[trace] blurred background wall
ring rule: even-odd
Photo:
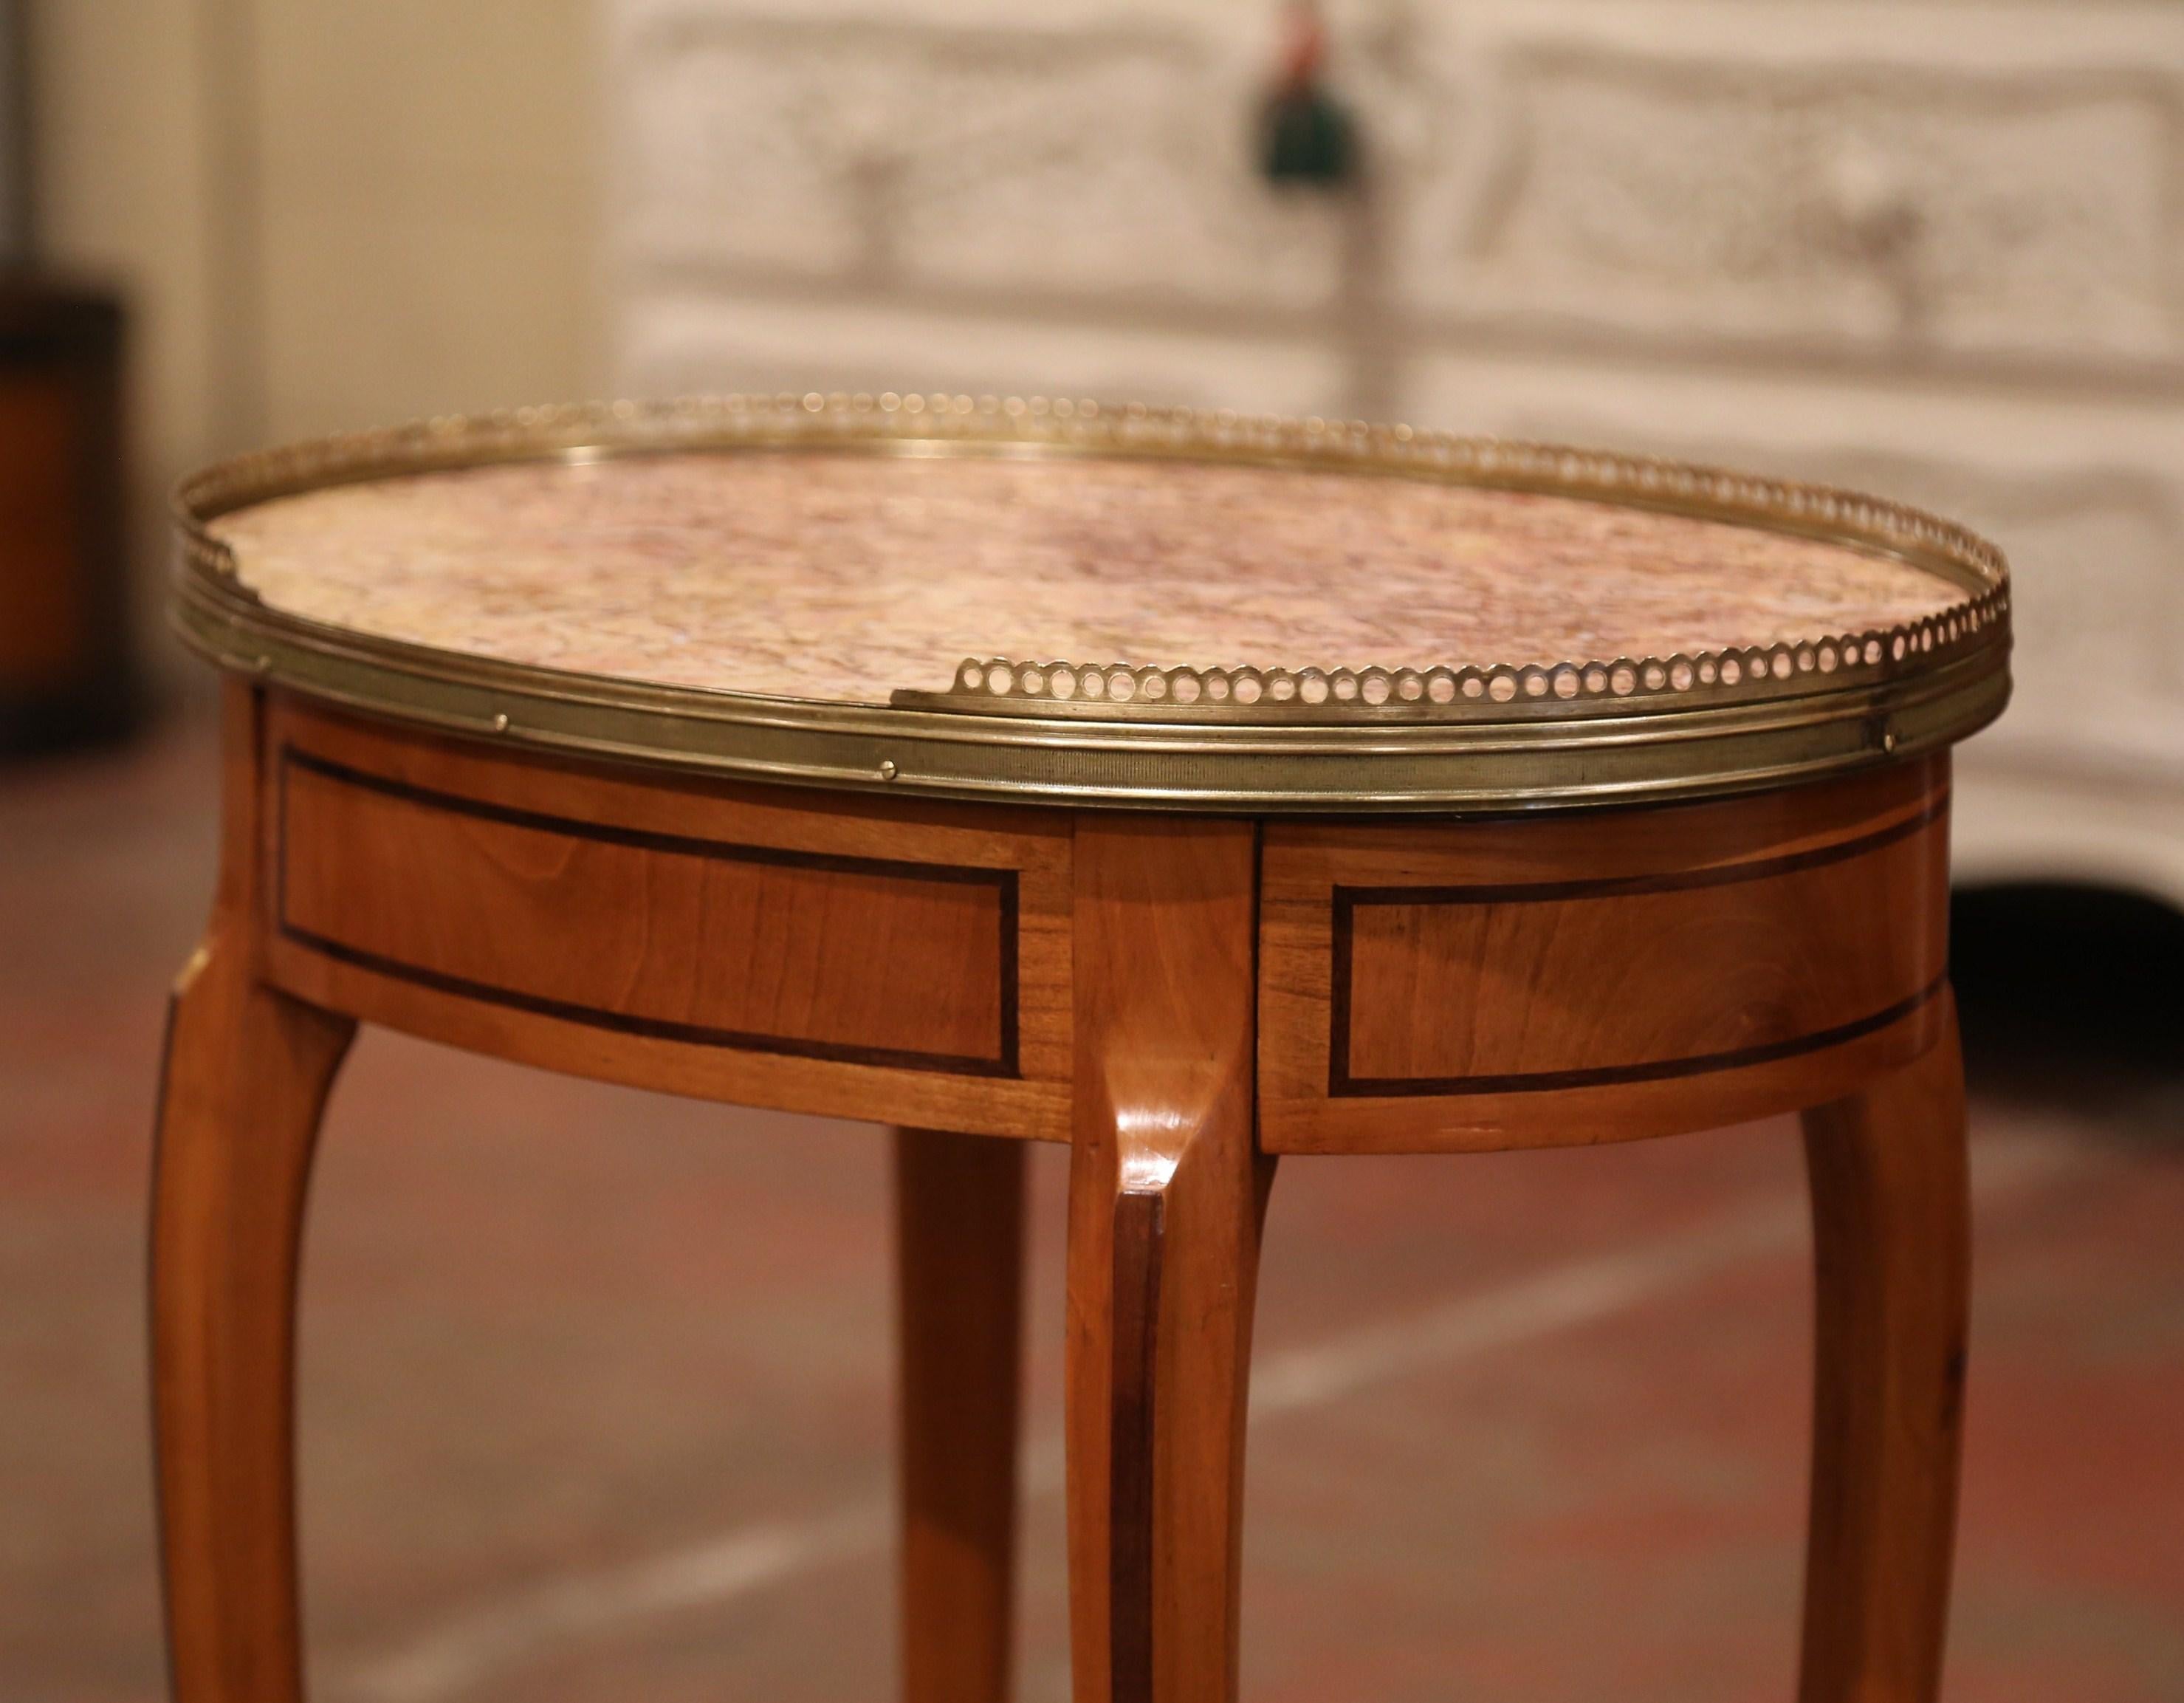
[[[260,442],[520,399],[598,390],[599,30],[588,0],[26,0],[34,237],[44,268],[117,286],[131,310],[133,521],[148,650],[174,663],[156,631],[165,489],[191,464]]]
[[[119,282],[133,304],[136,533],[149,609],[164,487],[187,463],[250,443],[432,412],[617,389],[1050,389],[1590,440],[1872,487],[1971,521],[2003,540],[2020,570],[2020,696],[2010,717],[1965,752],[1957,822],[1965,876],[2087,878],[2184,901],[2184,293],[2179,286],[2184,8],[2142,3],[1704,0],[1344,0],[1329,7],[1329,87],[1357,121],[1363,180],[1345,192],[1271,187],[1259,170],[1253,130],[1280,51],[1274,0],[31,0],[36,232],[47,263]]]

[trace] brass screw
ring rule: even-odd
[[[881,779],[891,781],[896,778],[899,772],[896,763],[892,759],[883,759],[878,766],[878,773]]]
[[[494,733],[505,733],[509,729],[510,723],[509,716],[505,712],[498,713],[493,717],[492,727]]]

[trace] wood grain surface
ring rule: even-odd
[[[994,1134],[1065,1139],[1069,1062],[1069,821],[1063,816],[903,802],[891,807],[819,794],[630,777],[363,725],[277,703],[266,733],[272,792],[266,818],[270,974],[298,997],[448,1043],[553,1068],[744,1103]]]
[[[1024,1146],[1002,1139],[904,1128],[894,1134],[902,1535],[899,1568],[904,1703],[1005,1703],[1010,1695],[1024,1250]]]
[[[1970,1246],[1965,1105],[1953,1001],[1942,1000],[1943,1039],[1915,1062],[1803,1117],[1814,1226],[1817,1313],[1814,1436],[1800,1703],[1932,1703],[1940,1695],[1956,1512],[1968,1333]]]
[[[1016,870],[811,852],[680,834],[640,832],[549,812],[514,810],[389,779],[284,746],[276,755],[279,818],[276,927],[284,938],[354,965],[467,997],[630,1033],[763,1052],[972,1075],[1017,1075]],[[358,905],[358,895],[376,889],[402,896],[401,904]],[[449,918],[488,919],[492,927],[451,929]]]
[[[1797,1108],[1930,1045],[1946,965],[1947,767],[1937,760],[1819,787],[1699,806],[1454,824],[1271,824],[1264,852],[1261,978],[1262,1141],[1278,1151],[1445,1150],[1624,1138]]]
[[[297,1703],[302,1682],[292,1437],[295,1299],[305,1193],[322,1104],[354,1030],[353,1021],[296,1002],[260,980],[252,908],[256,891],[258,701],[239,690],[228,696],[223,739],[231,784],[225,796],[222,876],[205,942],[181,975],[170,1009],[156,1135],[151,1254],[153,1376],[162,1565],[173,1695],[181,1703]]]
[[[1236,1696],[1243,1457],[1251,1331],[1263,1211],[1274,1165],[1252,1143],[1252,951],[1254,829],[1247,823],[1116,817],[1081,820],[1077,850],[1078,1100],[1069,1203],[1067,1379],[1072,1672],[1078,1703],[1215,1703]]]

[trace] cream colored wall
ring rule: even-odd
[[[368,424],[426,412],[577,397],[595,389],[596,142],[592,6],[580,0],[262,0],[266,388],[265,427],[276,438]]]
[[[133,473],[148,628],[155,626],[164,490],[190,464],[255,443],[457,409],[588,394],[599,388],[596,25],[591,0],[32,0],[38,251],[49,265],[120,286],[132,305]]]

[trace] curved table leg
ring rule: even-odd
[[[1954,1527],[1968,1310],[1969,1244],[1965,1114],[1961,1062],[1953,1005],[1940,1042],[1912,1064],[1803,1118],[1814,1220],[1818,1307],[1813,1470],[1800,1703],[1932,1703],[1939,1691]]]
[[[908,1703],[1001,1703],[1009,1695],[1023,1251],[1023,1144],[1010,1140],[902,1128],[894,1133],[900,1379],[902,1695]]]
[[[1068,1240],[1067,1430],[1072,1670],[1078,1703],[1219,1703],[1236,1696],[1242,1473],[1251,1329],[1261,1227],[1273,1163],[1255,1151],[1253,1107],[1254,831],[1248,824],[1121,818],[1082,822],[1076,841],[1077,1122],[1072,1161]]]
[[[299,1003],[254,981],[242,950],[216,934],[181,975],[170,1009],[156,1143],[151,1269],[153,1384],[163,1567],[173,1692],[177,1703],[293,1703],[302,1692],[292,1455],[294,1310],[301,1230],[309,1166],[324,1101],[354,1032],[353,1022]]]

